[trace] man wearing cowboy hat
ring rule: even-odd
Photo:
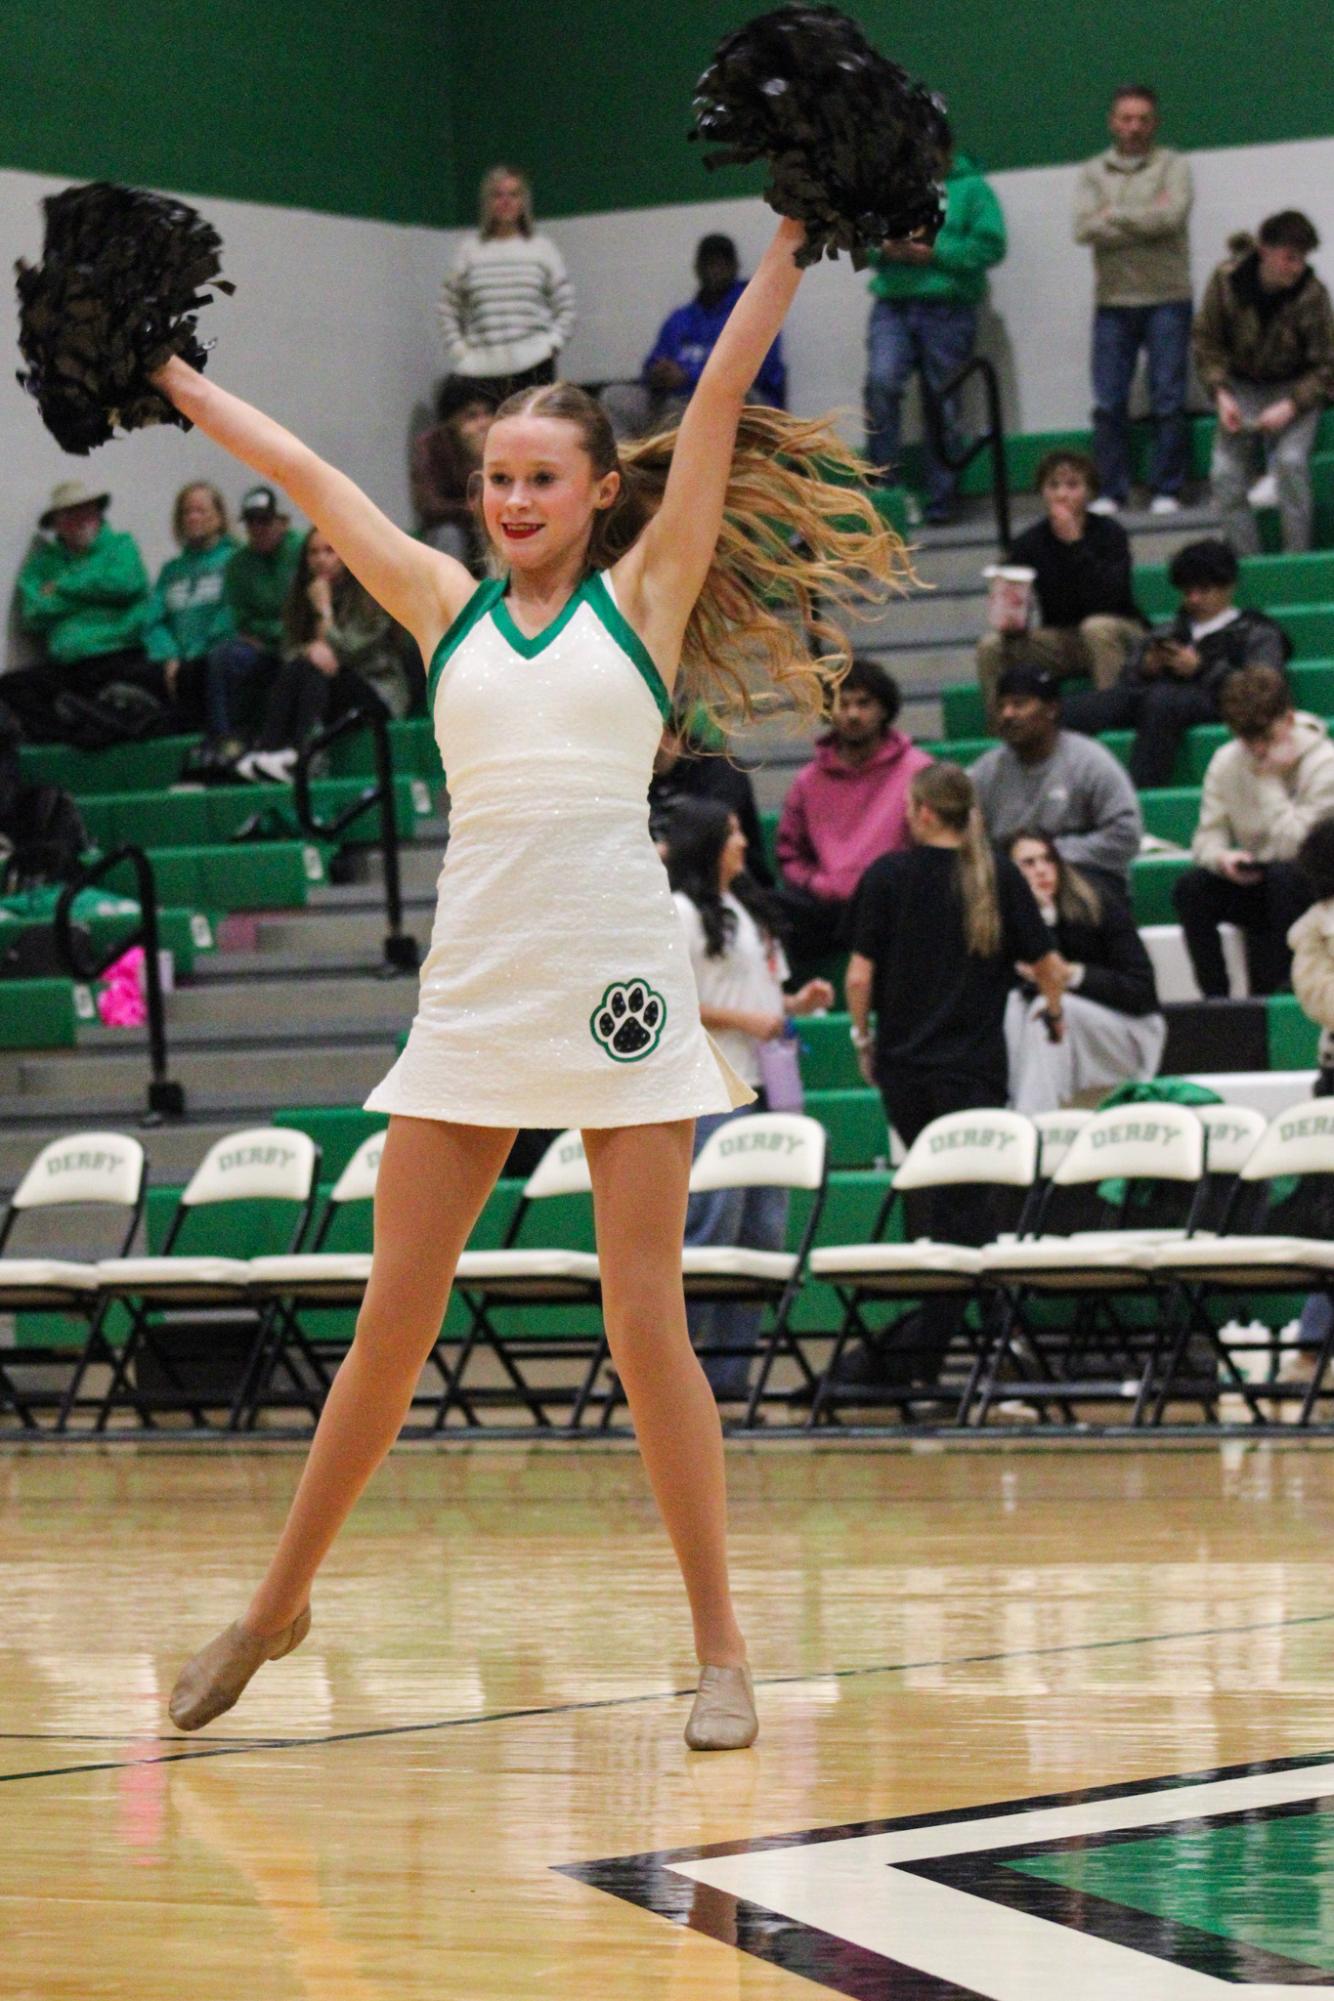
[[[114,531],[104,519],[110,496],[72,478],[57,485],[38,524],[42,532],[20,570],[17,586],[21,626],[40,640],[46,657],[41,665],[6,673],[0,683],[5,701],[19,714],[28,735],[39,735],[53,695],[66,687],[90,695],[113,681],[129,681],[161,693],[161,671],[144,657],[141,638],[149,600],[149,582],[138,547],[130,534]]]

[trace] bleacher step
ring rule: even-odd
[[[356,977],[301,979],[298,967],[291,993],[257,992],[254,980],[220,981],[180,988],[166,1000],[166,1017],[170,1046],[188,1046],[190,1038],[232,1036],[241,1033],[314,1037],[324,1034],[397,1032],[409,1024],[416,1004],[417,982],[409,979],[383,980],[361,971]],[[124,1037],[128,1031],[111,1030],[103,1032]]]
[[[210,1105],[232,1103],[269,1108],[289,1104],[361,1100],[387,1071],[394,1057],[394,1036],[378,1035],[372,1038],[340,1038],[338,1047],[314,1061],[309,1046],[178,1049],[171,1053],[170,1072],[191,1100]],[[113,1052],[84,1048],[68,1053],[7,1054],[0,1058],[0,1089],[6,1101],[49,1113],[64,1105],[86,1122],[94,1106],[100,1115],[123,1117],[138,1111],[146,1100],[147,1065],[144,1051],[123,1047]]]

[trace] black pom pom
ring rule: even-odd
[[[191,426],[153,386],[148,377],[175,353],[202,369],[207,351],[196,335],[197,313],[213,296],[205,287],[228,293],[235,288],[219,277],[221,238],[196,210],[169,197],[108,183],[71,187],[43,203],[46,221],[42,263],[34,267],[20,259],[16,265],[20,316],[19,345],[27,366],[17,379],[38,403],[45,425],[66,452],[83,456],[115,433],[161,423]]]
[[[764,197],[777,212],[804,222],[808,239],[797,260],[805,265],[845,249],[858,269],[885,239],[913,236],[930,241],[944,217],[940,188],[950,141],[943,103],[872,47],[858,24],[832,7],[794,5],[760,16],[724,39],[695,89],[693,138],[720,149],[705,157],[709,167],[766,160],[771,168]]]

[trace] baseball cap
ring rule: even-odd
[[[996,691],[999,698],[1009,695],[1037,697],[1041,701],[1054,703],[1060,701],[1060,683],[1058,677],[1047,668],[1031,662],[1015,662],[1005,668],[998,679]]]
[[[266,485],[257,485],[246,492],[241,501],[239,511],[242,517],[272,517],[283,511],[278,497],[273,488]]]

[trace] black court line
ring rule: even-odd
[[[326,1747],[514,1721],[531,1720],[684,1699],[696,1693],[693,1685],[681,1689],[513,1709],[409,1724],[377,1726],[313,1737],[207,1740],[198,1749],[187,1748],[155,1758],[125,1758],[50,1768],[32,1772],[0,1773],[0,1784],[188,1761],[200,1758],[246,1755],[259,1750],[291,1750]],[[1291,1618],[1020,1649],[907,1661],[821,1672],[764,1677],[755,1686],[769,1689],[898,1674],[940,1668],[1062,1656],[1307,1627],[1334,1622],[1334,1610]],[[79,1742],[97,1741],[76,1735],[65,1739],[55,1735],[34,1741]],[[187,1744],[184,1738],[150,1740]]]

